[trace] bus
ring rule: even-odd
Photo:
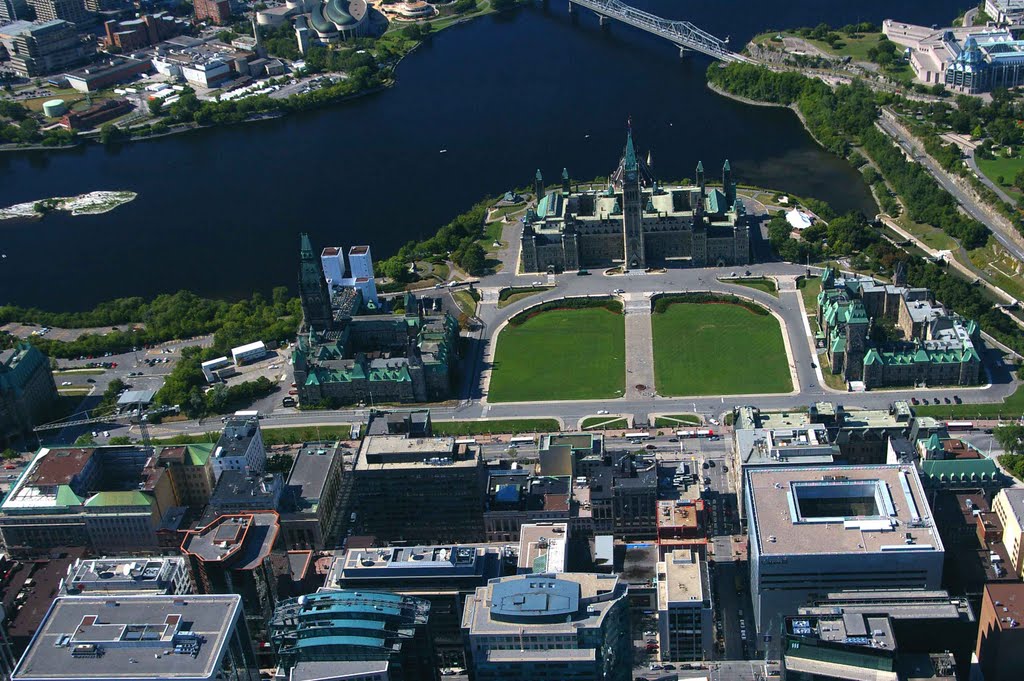
[[[710,429],[689,429],[687,430],[682,430],[676,431],[676,436],[679,438],[697,438],[714,437],[714,432]]]
[[[455,440],[455,445],[475,445],[477,441],[475,438],[461,438]]]
[[[624,437],[631,440],[645,440],[652,439],[652,435],[647,431],[638,431],[636,432],[628,432],[624,434]]]
[[[974,426],[973,422],[967,421],[947,421],[946,424],[947,430],[951,432],[964,431],[970,431],[974,430]]]
[[[536,440],[533,436],[514,436],[509,441],[510,445],[517,447],[523,445],[533,445]]]

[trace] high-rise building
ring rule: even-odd
[[[217,25],[224,25],[228,23],[231,16],[230,4],[229,0],[194,0],[194,10],[196,21],[202,21],[207,20]]]
[[[436,668],[428,626],[430,605],[426,600],[392,593],[330,590],[279,602],[270,625],[270,639],[277,655],[281,679],[385,679],[389,681],[429,681],[436,678]]]
[[[182,556],[134,556],[129,558],[76,560],[70,567],[61,589],[62,595],[78,595],[114,597],[133,594],[156,595],[178,595],[195,593],[187,561]]]
[[[384,541],[478,541],[483,539],[484,488],[486,472],[479,448],[475,445],[458,443],[452,437],[414,438],[398,434],[364,437],[354,468],[354,486],[359,533],[373,535]]]
[[[254,474],[262,474],[266,467],[267,455],[260,428],[259,419],[255,416],[231,416],[225,421],[225,425],[212,454],[212,464],[215,478],[219,478],[225,470],[234,470]]]
[[[14,348],[0,352],[0,446],[4,446],[15,438],[26,433],[49,413],[58,397],[48,358],[33,346],[27,343],[20,343]]]
[[[14,71],[23,77],[43,76],[60,71],[87,61],[95,55],[96,49],[95,42],[80,37],[72,23],[59,19],[37,24],[15,37],[13,44],[14,50],[11,55],[10,64]]]
[[[714,617],[711,593],[711,586],[707,563],[695,552],[687,550],[675,550],[666,554],[664,561],[657,563],[657,585],[658,625],[661,659],[666,662],[712,660],[714,652]]]
[[[321,263],[324,275],[327,280],[329,285],[341,282],[344,277],[346,267],[345,266],[343,248],[339,247],[325,247],[321,254]]]
[[[1024,548],[1022,544],[1024,529],[1024,488],[1007,488],[999,491],[993,499],[992,509],[999,519],[1003,526],[1002,542],[1008,554],[1011,566],[1020,575],[1024,567]]]
[[[839,590],[932,589],[940,588],[945,550],[914,465],[844,466],[767,466],[744,470],[744,490],[748,522],[750,581],[757,633],[779,637],[785,616],[793,615],[815,595]]]
[[[375,278],[370,247],[366,245],[358,245],[350,248],[349,253],[349,264],[351,276],[354,281],[354,286],[363,293],[364,302],[371,303],[376,306],[379,302],[375,282]]]
[[[565,573],[560,575],[523,575],[497,579],[476,590],[475,597],[467,599],[462,623],[471,675],[477,681],[628,681],[632,667],[632,648],[626,587],[617,576],[579,573]]]
[[[27,19],[30,15],[28,3],[24,0],[0,0],[0,23],[10,22]]]
[[[305,443],[296,453],[294,461],[285,483],[285,497],[282,512],[282,533],[285,544],[288,548],[321,550],[328,546],[337,546],[342,527],[351,511],[352,472],[345,469],[343,452],[336,443],[320,442]]]
[[[242,612],[240,596],[233,594],[197,596],[147,595],[120,596],[114,599],[108,596],[66,596],[57,598],[50,607],[41,626],[14,670],[12,681],[157,681],[172,678],[193,681],[257,681],[260,677]]]
[[[476,589],[501,576],[511,557],[507,547],[479,545],[444,545],[440,546],[411,546],[351,549],[338,555],[333,562],[325,584],[326,589],[366,591],[384,591],[422,598],[430,603],[429,626],[440,666],[465,667],[465,657],[461,629],[461,619],[466,599],[472,597]]]
[[[979,630],[975,653],[980,663],[980,668],[986,681],[1009,681],[1019,679],[1024,668],[1024,605],[1024,582],[988,584],[984,590],[979,618]]]
[[[84,25],[92,23],[94,19],[93,15],[86,9],[84,0],[28,0],[29,4],[34,8],[37,20],[42,21],[64,20],[76,25]]]

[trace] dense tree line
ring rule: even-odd
[[[62,129],[41,131],[38,120],[31,115],[31,111],[23,105],[12,100],[0,99],[0,144],[14,143],[19,144],[40,144],[44,146],[62,146],[74,143],[76,139],[75,133]]]
[[[448,257],[463,270],[473,275],[481,275],[486,273],[488,265],[485,251],[478,241],[485,236],[484,225],[490,200],[485,200],[476,204],[469,210],[455,218],[429,238],[421,241],[409,241],[399,249],[398,253],[380,264],[380,273],[397,283],[407,283],[415,278],[409,271],[409,263],[420,260],[435,260],[440,261]]]
[[[906,161],[901,151],[874,126],[880,103],[890,96],[876,94],[859,81],[832,89],[821,81],[791,72],[777,73],[755,65],[734,63],[723,67],[712,65],[708,70],[709,80],[730,93],[797,107],[815,138],[827,149],[841,156],[848,156],[850,144],[859,143],[879,167],[885,179],[890,183],[906,205],[909,217],[915,221],[934,225],[962,242],[966,249],[984,245],[988,238],[988,230],[984,225],[960,213],[955,202],[920,165]]]
[[[204,298],[187,291],[161,295],[148,302],[141,297],[123,298],[99,304],[91,311],[58,313],[9,305],[0,307],[0,323],[17,322],[64,328],[77,328],[109,326],[119,329],[103,335],[84,334],[74,341],[64,342],[33,335],[29,340],[49,356],[64,358],[125,352],[137,347],[213,333],[217,347],[228,348],[256,340],[285,340],[293,338],[301,319],[301,309],[298,299],[290,297],[286,287],[276,287],[269,301],[259,294],[235,303]]]

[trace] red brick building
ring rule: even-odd
[[[127,21],[108,20],[104,25],[106,34],[104,41],[106,47],[118,47],[124,52],[131,52],[157,43],[182,34],[187,30],[188,26],[184,20],[180,20],[164,12],[151,15],[146,15],[140,18]]]
[[[226,25],[229,21],[231,14],[229,0],[194,0],[194,10],[196,22],[201,21],[208,20],[217,25]]]
[[[1021,678],[1021,671],[1024,667],[1024,604],[1024,583],[1018,582],[990,583],[985,586],[979,620],[979,631],[975,653],[986,681],[1015,681]]]

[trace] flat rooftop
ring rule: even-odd
[[[259,426],[258,417],[228,417],[225,423],[224,428],[214,450],[213,456],[217,458],[224,457],[243,457],[248,449],[251,442],[258,432]]]
[[[355,467],[357,471],[408,468],[439,467],[472,467],[478,464],[478,450],[465,445],[456,445],[454,437],[409,438],[404,435],[375,435],[364,438]]]
[[[885,591],[857,591],[829,593],[812,604],[799,609],[799,614],[810,615],[828,615],[837,613],[886,614],[894,620],[917,620],[956,619],[973,622],[975,617],[965,597],[951,597],[947,591],[895,590]]]
[[[761,555],[852,554],[943,551],[943,545],[934,524],[918,473],[913,465],[868,465],[864,466],[806,466],[762,467],[745,469],[746,488],[751,502],[749,506],[750,534]]]
[[[674,603],[687,602],[697,602],[701,604],[709,595],[705,590],[701,561],[697,554],[688,550],[677,550],[667,553],[664,562],[658,562],[658,603],[661,610]]]
[[[126,596],[118,598],[81,596],[56,598],[26,652],[15,668],[12,678],[18,681],[50,680],[128,679],[143,681],[154,679],[190,679],[211,677],[215,674],[230,635],[241,612],[241,596],[228,595],[151,596]]]
[[[520,536],[518,568],[536,573],[557,574],[565,571],[568,534],[568,523],[538,523],[536,524],[522,524],[520,531]]]
[[[272,549],[279,531],[279,515],[275,512],[253,512],[255,513],[223,515],[204,527],[188,533],[181,547],[182,551],[195,556],[202,561],[214,562],[231,561],[234,569],[251,569],[259,565]]]
[[[1000,630],[1019,628],[1024,620],[1024,583],[1018,582],[1008,582],[1004,583],[989,583],[985,585],[985,600],[992,601],[997,618],[997,623]]]
[[[299,488],[299,494],[302,498],[312,500],[319,500],[327,483],[328,476],[335,460],[339,453],[336,443],[306,443],[296,454],[286,485]]]
[[[79,561],[72,566],[64,585],[64,592],[71,595],[115,592],[165,591],[173,586],[169,581],[177,571],[186,569],[183,556],[147,557],[112,559],[98,559]]]

